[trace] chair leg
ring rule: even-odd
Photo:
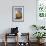
[[[17,35],[17,46],[18,46],[18,33]]]
[[[5,43],[5,46],[7,46],[7,42],[5,41],[4,45]]]
[[[15,46],[19,46],[18,43],[18,33],[16,39],[17,41]]]
[[[5,40],[4,43],[5,41],[5,46],[7,46],[7,34],[5,34]]]

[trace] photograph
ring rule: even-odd
[[[24,20],[24,6],[12,6],[12,21],[15,22],[23,22]]]

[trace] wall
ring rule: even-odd
[[[10,33],[10,30],[6,31],[8,29],[12,27],[17,27],[15,26],[19,27],[19,32],[29,32],[30,34],[30,36],[32,36],[32,32],[33,32],[31,28],[29,27],[33,24],[36,24],[36,0],[0,0],[0,34],[4,34],[2,33],[7,32],[9,31]],[[12,22],[12,6],[24,6],[24,22]]]

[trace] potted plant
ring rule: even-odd
[[[32,27],[36,29],[37,31],[38,29],[37,25],[32,25]]]
[[[31,26],[37,30],[41,29],[45,29],[45,26],[41,26],[33,25]]]
[[[40,29],[45,29],[45,26],[41,26]]]
[[[40,43],[40,41],[42,38],[46,38],[43,36],[46,36],[45,34],[46,34],[45,32],[36,32],[33,34],[37,39],[38,43]]]

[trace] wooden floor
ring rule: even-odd
[[[10,44],[9,42],[7,46],[15,46],[15,42],[13,43],[11,42]],[[30,46],[37,46],[37,43],[32,43],[34,42],[30,43]],[[3,42],[1,43],[0,41],[0,46],[5,46]],[[46,46],[46,43],[43,43],[45,44],[40,46]],[[21,46],[22,46],[22,45],[21,44]],[[24,44],[24,46],[25,46],[25,45]]]

